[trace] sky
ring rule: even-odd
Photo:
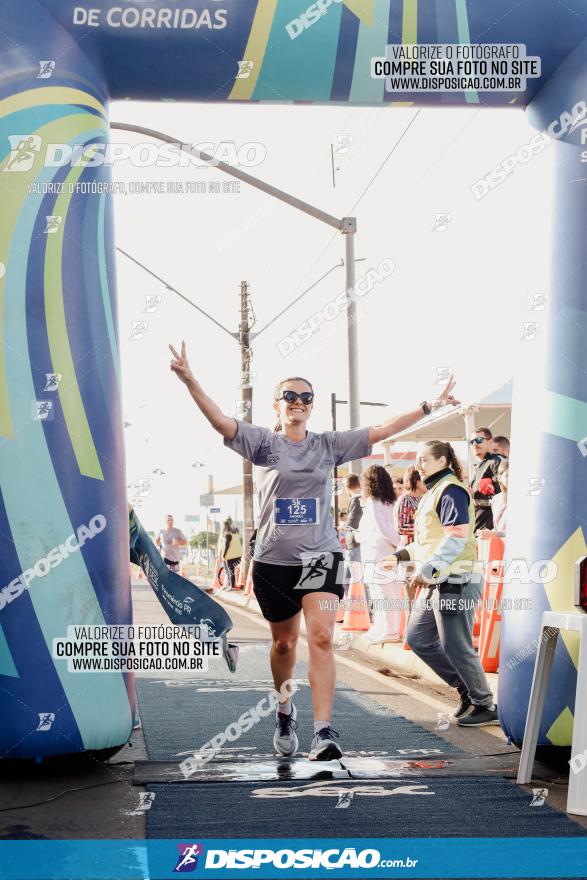
[[[147,126],[192,144],[232,142],[256,164],[244,170],[338,217],[357,216],[356,271],[370,289],[357,300],[360,399],[387,403],[388,409],[361,408],[361,426],[376,423],[438,394],[437,369],[449,366],[457,380],[456,395],[471,404],[516,375],[531,342],[524,338],[524,322],[537,320],[529,305],[531,295],[549,291],[553,155],[549,147],[525,162],[518,162],[503,182],[477,200],[471,187],[535,136],[522,110],[477,108],[432,109],[249,105],[113,102],[111,120]],[[317,393],[310,429],[330,430],[330,393],[348,400],[346,322],[335,300],[345,287],[343,236],[332,228],[242,183],[239,192],[222,191],[227,175],[212,167],[138,167],[129,161],[115,161],[112,178],[128,188],[114,198],[116,243],[234,333],[239,325],[240,281],[248,281],[256,322],[253,332],[253,423],[273,426],[272,392],[279,379],[298,374],[311,380]],[[128,492],[132,499],[137,481],[154,480],[149,495],[143,498],[139,515],[147,529],[158,529],[169,512],[181,528],[200,528],[184,521],[186,514],[204,515],[198,500],[212,474],[216,490],[239,483],[243,460],[225,447],[170,369],[169,342],[178,347],[185,338],[192,370],[208,394],[231,416],[240,393],[240,353],[237,341],[118,251],[117,269]],[[293,346],[293,331],[325,308],[328,318],[305,343]],[[143,135],[112,131],[113,142],[135,146],[153,142]],[[176,191],[132,193],[131,183],[160,181]],[[328,275],[263,333],[270,320],[328,271]],[[223,515],[238,513],[234,498],[217,497]],[[338,429],[349,427],[346,406],[338,407]],[[333,186],[332,145],[350,146],[344,155],[336,154]],[[160,297],[150,305],[157,310],[146,312],[146,297]],[[220,191],[207,191],[210,184],[220,183]]]

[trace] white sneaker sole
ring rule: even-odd
[[[330,742],[317,752],[311,753],[308,755],[310,761],[328,761],[341,758],[343,753],[340,747],[335,742]]]
[[[289,750],[285,750],[278,744],[277,740],[278,738],[274,736],[274,748],[277,753],[281,756],[288,757],[294,755],[298,751],[299,743],[297,735],[294,733],[292,738],[293,742],[293,749]]]

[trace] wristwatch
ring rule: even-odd
[[[427,416],[431,414],[431,409],[427,402],[423,401],[419,404],[422,409],[425,415]]]

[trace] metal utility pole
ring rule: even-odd
[[[359,380],[358,375],[358,347],[357,318],[355,292],[355,252],[354,248],[356,229],[356,217],[344,217],[342,221],[342,231],[345,238],[345,258],[347,310],[348,358],[349,407],[350,430],[360,428]],[[350,461],[349,466],[350,472],[359,474],[361,470],[361,461]]]
[[[210,522],[210,508],[213,504],[214,500],[213,496],[214,490],[213,479],[213,475],[208,475],[208,504],[206,508],[206,549],[207,571],[209,575],[209,550],[210,552],[209,544]],[[217,573],[214,570],[214,575]],[[215,564],[216,566],[216,559]]]
[[[338,466],[335,464],[333,472],[333,479],[335,482],[334,507],[334,518],[335,528],[338,524],[339,512],[338,494],[336,490],[338,475]],[[337,401],[335,391],[331,395],[331,406],[332,428],[333,432],[337,430],[337,416],[336,409]]]
[[[245,421],[252,424],[252,399],[253,395],[251,370],[250,328],[249,324],[250,306],[247,281],[242,281],[240,287],[240,319],[239,338],[241,350],[241,364],[242,416]],[[253,515],[253,467],[250,461],[243,459],[243,553],[241,567],[244,563],[244,577],[246,582],[249,564],[249,543],[254,528]]]

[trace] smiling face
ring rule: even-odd
[[[308,419],[312,411],[313,403],[303,403],[299,396],[292,401],[285,400],[283,396],[286,391],[294,392],[298,395],[305,393],[313,393],[310,385],[304,380],[293,379],[287,380],[281,384],[279,395],[280,399],[275,401],[273,406],[276,413],[278,413],[283,428],[287,427],[302,426]]]

